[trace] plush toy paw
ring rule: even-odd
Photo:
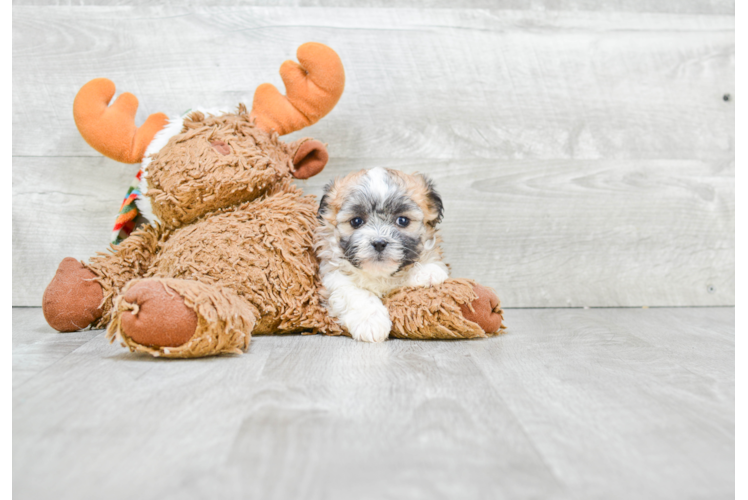
[[[479,297],[471,303],[472,311],[469,304],[464,304],[460,305],[464,317],[468,320],[476,323],[488,334],[495,333],[501,328],[503,319],[501,310],[499,307],[499,299],[493,291],[481,285],[477,284],[472,288]]]
[[[121,319],[121,329],[123,334],[140,344],[152,347],[177,347],[182,345],[192,338],[196,330],[197,324],[197,316],[195,312],[185,305],[183,297],[176,292],[157,281],[144,281],[134,285],[124,294],[123,299],[133,309],[123,313]]]
[[[70,257],[64,259],[60,264],[54,277],[45,290],[42,301],[43,313],[48,324],[53,328],[61,332],[69,332],[81,330],[91,325],[102,316],[103,312],[100,307],[103,301],[103,290],[101,286],[96,280],[97,276],[75,259]]]

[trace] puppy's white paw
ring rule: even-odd
[[[430,263],[423,265],[415,266],[411,272],[406,286],[417,287],[431,287],[443,283],[449,276],[445,265],[441,263]]]
[[[336,318],[348,331],[354,339],[369,342],[382,342],[388,337],[392,327],[388,311],[379,298],[369,291],[359,288],[352,284],[350,278],[337,271],[327,273],[323,277],[323,284],[328,292],[327,305],[331,315]]]
[[[366,342],[381,342],[387,339],[391,330],[392,326],[388,311],[378,299],[375,298],[360,310],[353,313],[346,323],[349,331],[354,339]]]
[[[382,342],[387,339],[391,330],[391,323],[387,317],[387,322],[378,322],[372,321],[360,324],[349,331],[355,340],[366,342]]]

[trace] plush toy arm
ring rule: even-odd
[[[392,324],[391,337],[414,339],[461,339],[493,336],[501,332],[504,327],[502,323],[502,313],[498,299],[493,291],[470,280],[460,279],[448,279],[442,283],[429,288],[421,287],[408,287],[399,289],[385,297],[382,301],[388,310]]]

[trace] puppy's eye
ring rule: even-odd
[[[350,223],[353,228],[358,228],[364,224],[364,220],[359,217],[357,217],[350,220]]]
[[[399,226],[404,228],[408,226],[410,222],[410,219],[406,217],[402,216],[401,216],[397,218],[396,223]]]

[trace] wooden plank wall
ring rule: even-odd
[[[731,1],[627,1],[549,0],[542,2],[460,2],[461,9],[444,9],[448,2],[364,1],[298,1],[280,7],[217,0],[200,7],[109,5],[121,2],[90,2],[82,6],[55,6],[46,1],[16,1],[13,10],[13,305],[40,305],[43,290],[63,256],[85,259],[106,247],[119,202],[138,167],[109,161],[90,149],[77,132],[70,109],[77,89],[91,78],[105,76],[140,99],[138,123],[155,110],[175,115],[197,105],[233,107],[240,101],[251,102],[254,87],[266,80],[283,88],[276,70],[305,41],[321,41],[336,49],[346,65],[347,88],[337,108],[320,123],[288,139],[308,135],[328,143],[332,161],[321,175],[301,185],[316,195],[330,177],[377,165],[430,173],[445,198],[444,247],[454,275],[475,278],[495,288],[507,307],[733,305],[734,295],[734,9]]]

